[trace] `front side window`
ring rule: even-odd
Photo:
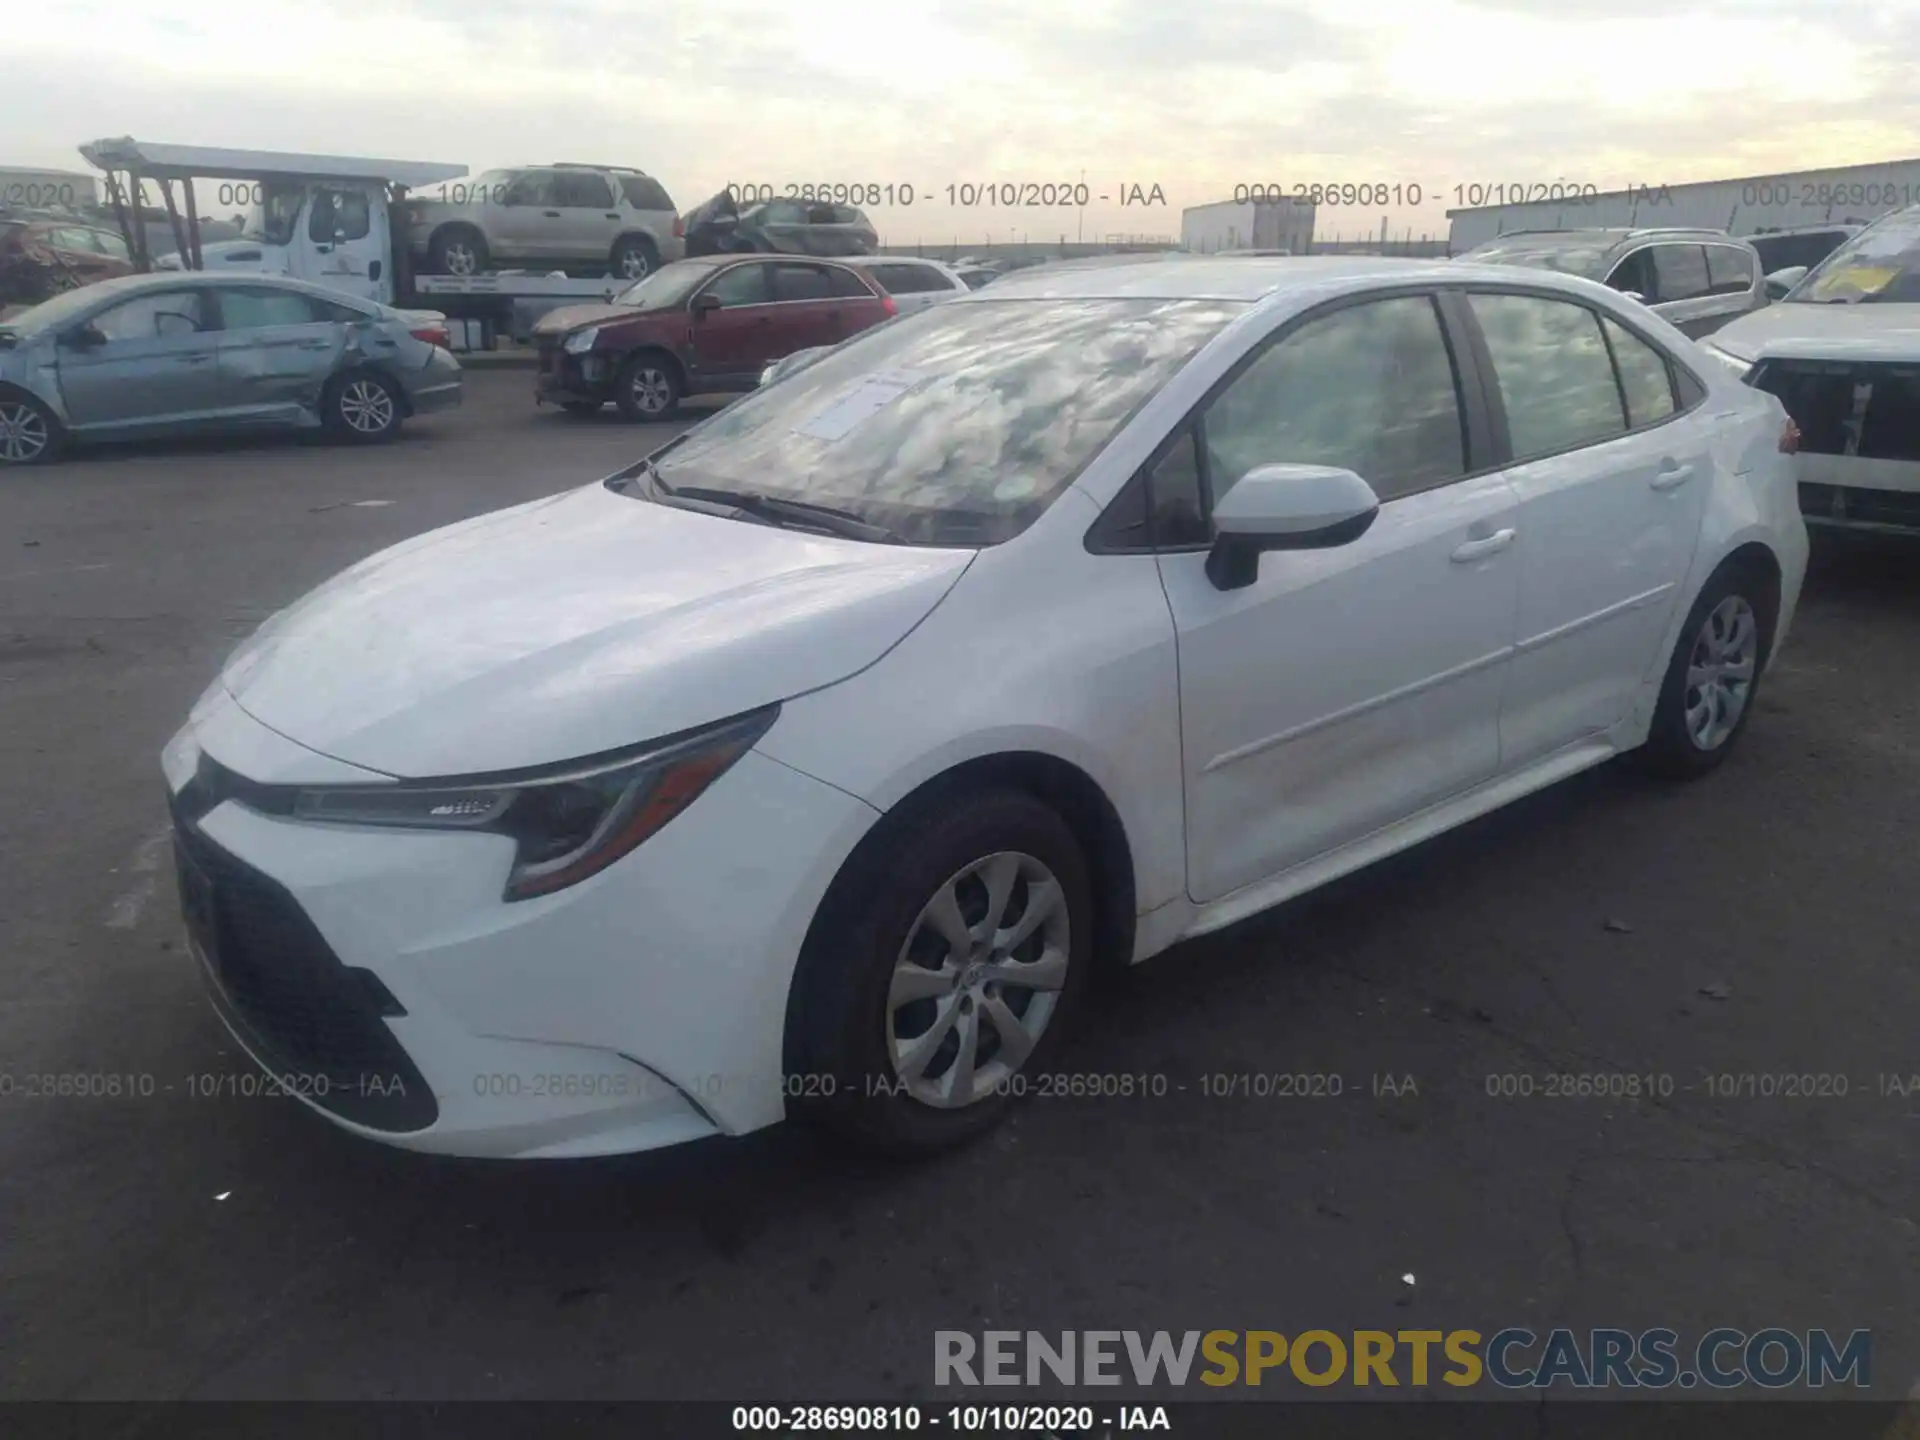
[[[796,224],[807,223],[807,209],[796,201],[776,200],[762,206],[758,218],[760,224]]]
[[[1610,288],[1651,302],[1657,298],[1656,279],[1653,269],[1650,250],[1644,249],[1634,252],[1623,258],[1607,277],[1605,282]]]
[[[110,308],[94,318],[91,324],[110,342],[124,342],[191,335],[203,329],[204,313],[200,294],[195,289],[145,295]]]
[[[123,261],[130,260],[130,253],[124,240],[118,235],[102,231],[93,232],[96,244],[103,254],[115,259]]]
[[[767,303],[771,297],[769,291],[766,264],[750,263],[735,266],[725,270],[701,292],[702,296],[713,296],[725,308]]]
[[[1064,298],[936,306],[865,332],[763,390],[755,391],[688,433],[655,461],[661,481],[758,493],[845,509],[911,543],[978,547],[1012,539],[1040,516],[1137,410],[1246,307],[1229,301]]]
[[[522,173],[505,187],[499,202],[507,206],[542,207],[557,205],[554,177],[550,172],[533,171]]]
[[[352,241],[366,237],[371,230],[371,204],[365,191],[323,188],[315,191],[309,224],[309,238],[316,243],[330,244],[338,240]]]
[[[699,285],[713,275],[715,267],[702,263],[675,263],[660,268],[619,295],[615,303],[642,309],[672,308],[685,302]]]
[[[1655,293],[1660,302],[1682,301],[1701,297],[1709,293],[1711,286],[1704,247],[1697,244],[1661,244],[1651,247],[1652,263],[1655,278]]]
[[[1268,350],[1207,407],[1200,427],[1214,504],[1254,467],[1277,463],[1320,464],[1350,469],[1369,482],[1384,502],[1466,474],[1463,422],[1453,366],[1433,301],[1424,295],[1353,304],[1303,325]]]
[[[262,184],[259,203],[251,207],[243,229],[243,238],[264,244],[285,245],[290,243],[307,198],[306,186],[301,182],[267,181]]]
[[[1624,409],[1598,314],[1573,302],[1528,295],[1474,293],[1468,297],[1489,349],[1509,427],[1514,461],[1521,462],[1604,441],[1627,430]]]
[[[1706,246],[1706,259],[1711,292],[1715,294],[1746,294],[1752,289],[1755,276],[1754,257],[1745,250],[1737,247],[1722,245]]]

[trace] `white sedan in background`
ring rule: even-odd
[[[982,1132],[1057,1054],[1097,966],[1146,960],[1626,751],[1671,776],[1701,775],[1727,757],[1794,614],[1806,559],[1784,412],[1643,307],[1600,285],[1547,272],[1384,259],[1228,258],[1029,274],[873,330],[701,423],[611,479],[422,535],[360,563],[273,618],[233,656],[164,753],[185,913],[215,1006],[243,1045],[310,1105],[362,1136],[423,1150],[532,1158],[642,1149],[805,1115],[889,1152],[931,1152]]]

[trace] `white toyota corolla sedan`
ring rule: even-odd
[[[1392,260],[1234,258],[1035,272],[869,332],[708,419],[616,477],[419,536],[355,566],[274,617],[235,653],[165,752],[185,918],[216,1007],[237,1038],[290,1092],[362,1136],[429,1151],[545,1158],[641,1149],[806,1115],[879,1148],[926,1152],[981,1132],[1055,1057],[1091,974],[1231,923],[1626,751],[1683,778],[1715,767],[1735,744],[1795,609],[1808,550],[1789,463],[1796,435],[1784,411],[1644,308],[1599,285],[1546,272]]]

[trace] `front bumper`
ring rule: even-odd
[[[562,402],[574,400],[604,402],[612,398],[614,358],[598,354],[575,355],[566,353],[556,345],[543,344],[539,350],[535,384],[536,400]]]
[[[753,752],[658,834],[601,874],[557,894],[507,905],[500,898],[513,847],[502,836],[398,831],[299,822],[250,807],[244,782],[315,783],[346,778],[341,766],[267,730],[228,698],[216,697],[170,742],[165,757],[190,935],[216,1010],[242,1046],[294,1096],[353,1133],[411,1149],[476,1156],[550,1158],[644,1150],[716,1133],[744,1133],[784,1114],[782,1051],[787,993],[800,944],[828,881],[875,813],[860,801]],[[210,791],[194,789],[209,772],[225,775]]]

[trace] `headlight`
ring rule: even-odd
[[[599,332],[599,327],[595,326],[571,333],[564,339],[562,347],[565,352],[572,354],[582,354],[591,350]]]
[[[292,813],[296,818],[327,823],[504,834],[516,840],[517,851],[502,899],[511,902],[564,889],[606,868],[665,826],[756,743],[779,713],[778,705],[621,755],[508,775],[449,781],[407,781],[387,785],[303,788],[293,795]]]

